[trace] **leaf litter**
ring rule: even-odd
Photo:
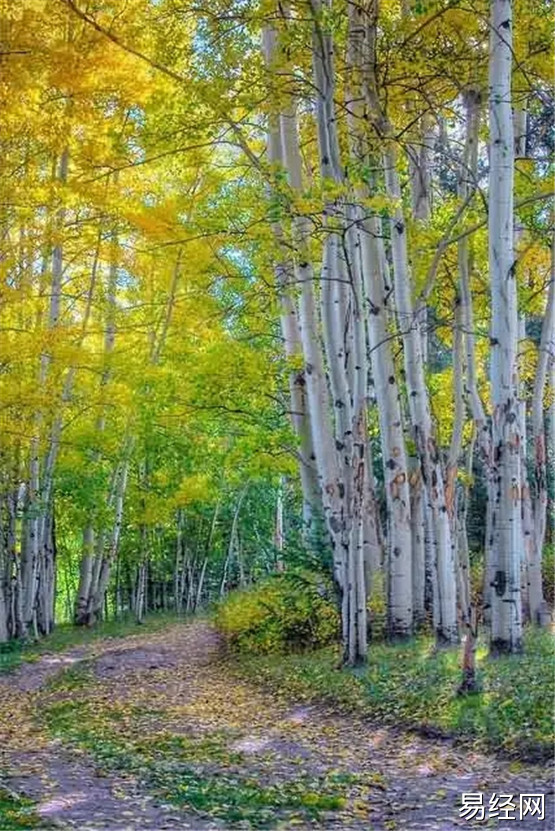
[[[441,741],[370,724],[362,718],[340,713],[328,706],[289,700],[286,694],[277,696],[237,673],[214,629],[204,621],[174,625],[164,631],[127,637],[124,641],[101,640],[57,656],[47,655],[0,679],[3,706],[0,721],[4,782],[10,789],[34,800],[41,825],[103,831],[229,828],[306,828],[443,831],[474,825],[458,817],[462,792],[483,792],[486,803],[492,793],[546,793],[546,818],[553,814],[553,778],[549,767],[519,765]],[[539,828],[537,818],[530,817],[516,825],[520,829]],[[513,829],[515,822],[505,821],[491,827]]]

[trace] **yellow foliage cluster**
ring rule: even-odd
[[[248,590],[233,592],[217,607],[216,624],[234,647],[244,651],[260,653],[282,652],[291,649],[307,649],[333,642],[337,637],[339,619],[337,609],[329,597],[330,589],[323,577],[307,572],[295,573],[275,577]]]

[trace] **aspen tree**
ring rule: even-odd
[[[523,552],[520,516],[520,463],[521,429],[518,402],[517,344],[518,340],[517,293],[513,244],[514,222],[513,200],[514,158],[513,124],[511,108],[512,34],[512,8],[510,0],[492,0],[489,68],[490,166],[488,201],[489,263],[491,286],[491,357],[493,472],[494,499],[493,510],[493,590],[491,596],[491,651],[494,655],[509,652],[518,652],[522,647],[522,624],[520,570]]]

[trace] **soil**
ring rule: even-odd
[[[157,716],[148,725],[149,731],[178,735],[227,734],[229,751],[236,755],[239,773],[262,785],[295,781],[301,770],[322,778],[333,772],[362,776],[367,786],[345,811],[303,827],[388,831],[452,831],[459,828],[538,829],[555,827],[553,775],[551,767],[522,765],[455,745],[451,740],[428,738],[375,725],[324,706],[281,699],[239,676],[223,653],[219,636],[208,623],[201,621],[173,626],[163,632],[102,641],[56,655],[46,655],[0,678],[0,694],[9,712],[2,744],[3,782],[12,790],[34,800],[45,827],[104,831],[225,828],[224,823],[188,809],[182,810],[155,799],[143,782],[129,775],[106,773],[86,753],[47,737],[37,718],[43,688],[60,672],[85,661],[94,673],[94,685],[112,700],[132,702],[135,708],[153,708]],[[470,821],[460,816],[461,793],[483,793],[486,810],[493,795],[514,795],[517,807],[515,820]],[[545,820],[530,816],[519,820],[519,794],[545,794]]]

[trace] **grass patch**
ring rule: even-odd
[[[279,781],[258,776],[250,767],[242,753],[230,749],[236,736],[232,730],[184,736],[153,730],[151,726],[163,720],[164,713],[148,712],[127,702],[112,701],[98,686],[91,691],[91,679],[85,667],[76,672],[65,673],[49,686],[49,694],[42,703],[40,716],[49,733],[65,743],[87,750],[105,771],[124,771],[137,777],[155,797],[200,814],[222,820],[228,828],[239,822],[245,828],[271,828],[280,822],[292,825],[319,821],[346,806],[349,787],[357,780],[355,776],[334,774],[315,776],[299,769],[293,778]],[[59,698],[65,690],[72,696]]]
[[[34,812],[34,807],[32,802],[22,797],[13,795],[0,786],[0,828],[3,831],[24,831],[24,829],[33,829],[37,827],[40,820]]]
[[[456,691],[460,681],[461,648],[436,651],[432,638],[423,636],[403,644],[373,643],[370,647],[368,666],[364,670],[349,672],[338,669],[339,652],[335,647],[304,655],[242,656],[238,658],[240,671],[251,679],[261,681],[288,697],[307,700],[326,699],[346,710],[359,712],[376,721],[422,730],[436,731],[473,742],[484,749],[516,756],[532,761],[548,760],[553,754],[554,732],[553,702],[555,693],[555,647],[552,635],[546,631],[530,630],[525,634],[525,654],[491,660],[483,643],[478,650],[478,669],[483,691],[470,696],[458,697]]]
[[[318,821],[324,812],[337,811],[345,806],[345,800],[341,793],[341,788],[327,778],[309,782],[302,779],[262,787],[255,781],[223,773],[210,776],[201,776],[189,771],[181,771],[177,786],[164,794],[172,800],[221,819],[228,823],[248,822],[251,827],[268,827],[280,820],[297,818],[301,821],[312,820]]]
[[[102,622],[90,627],[78,627],[71,624],[61,624],[57,626],[52,634],[37,641],[11,641],[5,644],[0,644],[0,673],[11,671],[24,661],[31,661],[35,660],[45,653],[62,651],[79,646],[84,646],[98,639],[113,638],[123,638],[133,635],[155,632],[175,623],[184,621],[183,616],[179,617],[174,614],[157,613],[146,617],[143,623],[139,626],[132,614],[121,619]]]

